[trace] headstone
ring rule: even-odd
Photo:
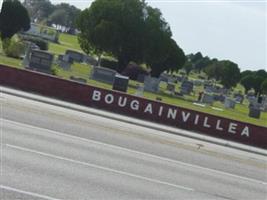
[[[33,50],[31,53],[29,64],[28,68],[32,70],[34,70],[46,73],[51,73],[51,69],[53,61],[53,55],[47,52],[37,50]]]
[[[71,50],[66,50],[66,53],[65,54],[69,56],[69,58],[76,62],[80,62],[79,63],[83,62],[84,58],[84,54],[82,54],[82,53]]]
[[[137,89],[135,95],[136,96],[143,97],[144,93],[144,86],[142,85],[137,85]]]
[[[63,69],[69,71],[71,68],[71,63],[67,62],[63,60],[62,61],[58,61],[58,65]]]
[[[203,82],[202,80],[194,80],[194,83],[193,81],[194,85],[199,86],[200,86],[204,83]]]
[[[144,82],[144,90],[150,92],[158,92],[159,89],[160,79],[148,76],[146,76]]]
[[[90,56],[86,55],[88,56],[84,56],[83,58],[83,62],[89,64],[93,66],[95,66],[99,63],[98,62],[94,57]]]
[[[28,41],[27,46],[24,58],[22,63],[23,67],[27,67],[26,68],[29,66],[29,62],[31,53],[31,42],[29,42]]]
[[[138,74],[137,78],[137,82],[144,83],[145,77],[147,75],[143,74]]]
[[[174,94],[175,90],[175,84],[171,83],[167,83],[167,87],[166,90],[172,94]]]
[[[194,86],[193,82],[188,81],[184,81],[181,86],[181,93],[184,94],[190,94],[193,90],[193,86]]]
[[[224,95],[220,94],[213,94],[214,98],[214,101],[217,101],[224,102],[226,97]]]
[[[244,95],[240,94],[236,94],[234,97],[236,102],[242,104],[244,100]]]
[[[116,90],[122,92],[127,92],[129,80],[129,77],[120,75],[118,74],[116,74],[114,79],[113,86],[113,90]]]
[[[94,66],[96,67],[93,67],[91,74],[91,79],[98,81],[105,82],[103,83],[113,84],[116,73],[116,71],[106,68],[102,67]]]
[[[267,112],[267,97],[266,95],[263,99],[262,106],[262,111]]]
[[[212,105],[214,101],[214,99],[213,95],[212,95],[205,93],[204,93],[202,97],[202,98],[201,102],[207,104]]]
[[[249,117],[259,119],[260,118],[261,110],[259,108],[252,106],[249,108]]]
[[[235,107],[236,101],[229,98],[226,98],[224,102],[224,106],[225,108],[229,108],[234,109]]]
[[[168,82],[169,76],[168,74],[164,73],[161,74],[159,80],[160,78],[160,81],[164,82]]]

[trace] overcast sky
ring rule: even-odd
[[[235,0],[187,0],[146,0],[151,6],[159,8],[162,12],[164,17],[171,27],[173,33],[173,37],[179,46],[184,50],[186,54],[193,53],[201,51],[204,56],[206,55],[212,58],[227,59],[237,63],[242,70],[249,69],[253,70],[262,69],[267,70],[267,13],[267,0],[254,0],[250,1],[246,0],[239,1]],[[52,3],[56,3],[65,2],[76,6],[82,9],[89,7],[92,1],[88,0],[51,0]]]

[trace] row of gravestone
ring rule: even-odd
[[[74,63],[72,62],[83,63],[89,64],[95,66],[97,65],[97,61],[94,57],[87,55],[84,54],[76,51],[70,50],[66,50],[65,54],[63,55],[59,55],[58,57],[57,64],[65,70],[70,70],[71,66]]]

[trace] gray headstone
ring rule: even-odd
[[[143,74],[138,74],[137,79],[138,82],[143,83],[144,83],[145,77],[147,75]]]
[[[236,95],[235,96],[235,101],[238,103],[242,104],[244,100],[244,95],[238,94]]]
[[[94,67],[93,68],[91,74],[91,79],[99,81],[110,84],[113,84],[116,73],[116,71],[106,68],[96,66]]]
[[[142,85],[138,85],[137,88],[135,95],[141,97],[143,97],[144,93],[144,86]]]
[[[144,85],[144,90],[150,92],[158,92],[159,89],[160,79],[148,76],[145,76]]]
[[[123,92],[127,92],[129,80],[129,77],[120,75],[118,74],[116,74],[114,79],[113,86],[113,90],[115,90]]]
[[[83,57],[83,62],[89,64],[93,66],[96,66],[98,63],[98,61],[94,58],[91,56],[87,56],[89,55]]]
[[[71,69],[71,63],[67,62],[63,60],[61,61],[59,61],[58,64],[62,69],[67,70],[67,71]]]
[[[51,54],[47,52],[37,50],[33,50],[31,53],[30,59],[29,62],[29,69],[38,71],[46,73],[51,73],[51,69],[53,61],[54,56]]]
[[[181,93],[184,94],[190,94],[193,90],[193,86],[194,86],[193,82],[188,81],[184,81],[181,86]]]
[[[214,101],[214,99],[213,95],[208,94],[204,93],[202,97],[201,103],[202,102],[203,103],[212,105]]]
[[[84,54],[82,54],[82,53],[71,50],[66,50],[66,53],[65,54],[69,56],[69,59],[73,60],[73,61],[81,63],[82,61],[83,63],[84,58]]]
[[[225,108],[229,108],[234,109],[236,104],[236,101],[229,98],[226,98],[224,102],[224,106]]]

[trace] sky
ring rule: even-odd
[[[200,52],[205,56],[212,58],[217,58],[221,60],[230,60],[238,64],[242,71],[247,69],[252,70],[264,69],[267,70],[267,0],[180,0],[146,0],[147,3],[153,7],[159,8],[163,14],[163,16],[170,25],[174,38],[179,46],[183,49],[186,54]],[[81,9],[88,8],[93,1],[89,0],[49,0],[54,4],[65,2],[75,6]]]

